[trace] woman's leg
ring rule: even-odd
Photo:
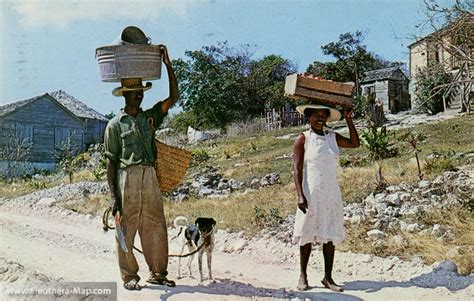
[[[341,286],[337,285],[332,278],[332,271],[334,259],[335,249],[335,247],[331,240],[330,242],[326,243],[323,244],[323,251],[325,270],[325,276],[323,280],[322,279],[322,284],[326,287],[334,291],[341,291],[343,290]]]
[[[311,244],[309,243],[303,246],[300,246],[300,277],[297,288],[299,290],[306,290],[309,288],[307,278],[307,267],[309,260],[309,259],[311,252]]]

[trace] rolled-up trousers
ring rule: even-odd
[[[135,237],[137,230],[140,237],[143,254],[148,265],[151,274],[167,275],[168,255],[168,241],[166,223],[164,213],[162,197],[159,188],[155,170],[152,165],[134,165],[123,169],[119,169],[118,176],[120,195],[122,202],[122,213],[121,224],[125,233],[125,241],[129,252],[123,252],[117,240],[117,248],[120,271],[122,280],[125,282],[135,279],[139,280],[138,272],[139,268],[133,252],[133,248]]]

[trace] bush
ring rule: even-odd
[[[210,159],[210,156],[207,150],[203,149],[199,149],[197,150],[193,150],[192,153],[192,161],[194,166],[206,162]]]
[[[378,127],[372,126],[367,130],[363,131],[361,135],[365,144],[370,151],[370,155],[374,160],[384,159],[396,156],[398,153],[398,149],[392,148],[393,144],[389,142],[389,135],[385,126],[381,127],[379,132]]]
[[[456,161],[454,157],[456,153],[453,151],[449,151],[441,153],[437,153],[427,158],[424,164],[424,169],[428,174],[432,173],[436,173],[440,172],[441,173],[445,171],[456,171]]]
[[[433,66],[423,70],[415,77],[416,83],[414,93],[417,105],[416,106],[417,111],[429,114],[434,115],[444,110],[443,95],[448,89],[452,79],[450,75],[445,72],[441,66]]]

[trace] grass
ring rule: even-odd
[[[217,141],[217,146],[205,143],[191,148],[210,155],[208,160],[190,168],[187,174],[188,181],[206,165],[217,166],[224,177],[248,182],[254,177],[260,178],[271,172],[279,172],[282,184],[264,188],[244,195],[234,194],[222,199],[193,198],[180,202],[165,201],[165,214],[169,225],[177,215],[187,216],[191,222],[198,216],[209,216],[215,218],[219,227],[233,231],[245,231],[247,236],[253,236],[261,230],[262,224],[258,216],[261,212],[268,217],[278,209],[278,213],[282,218],[295,213],[296,194],[292,177],[292,158],[278,158],[292,153],[292,147],[295,137],[305,129],[299,127],[273,131],[257,135],[242,135]],[[393,158],[377,161],[371,160],[365,147],[354,149],[341,149],[341,156],[351,161],[347,166],[338,168],[341,191],[344,202],[359,202],[376,189],[375,176],[377,169],[382,167],[382,174],[388,184],[397,184],[401,182],[414,183],[419,181],[417,166],[413,150],[406,138],[410,132],[419,137],[424,137],[418,144],[420,162],[425,179],[433,179],[446,169],[474,163],[472,157],[452,155],[471,153],[474,148],[474,114],[431,124],[419,125],[409,130],[405,129],[390,132],[394,146],[398,149],[399,155]],[[460,247],[460,255],[453,257],[463,273],[469,273],[474,267],[474,218],[471,212],[461,210],[454,212],[441,212],[425,217],[425,222],[431,224],[438,223],[454,229],[454,239],[450,241],[440,241],[432,237],[399,233],[408,243],[403,247],[395,247],[388,238],[386,245],[375,247],[366,241],[369,225],[363,224],[347,227],[346,242],[341,246],[341,250],[351,250],[355,252],[373,253],[381,256],[392,255],[408,258],[413,255],[421,255],[427,263],[447,258],[446,252],[456,246]],[[81,203],[72,202],[65,204],[68,208],[82,212],[101,215],[107,204],[107,197],[92,196]],[[0,183],[0,196],[12,197],[33,191],[30,184],[26,181],[16,184]],[[433,152],[449,154],[449,164],[441,162],[428,170],[427,157]],[[90,172],[84,171],[74,176],[74,181],[94,180]],[[290,134],[292,139],[280,139],[276,137]],[[49,183],[46,185],[56,185],[59,183]]]

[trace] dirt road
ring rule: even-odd
[[[184,278],[177,280],[177,287],[171,288],[148,285],[138,292],[130,292],[122,289],[114,248],[114,232],[102,232],[100,218],[79,214],[56,206],[45,201],[29,201],[24,197],[22,200],[0,200],[0,284],[3,290],[12,285],[28,282],[117,282],[119,300],[270,300],[278,299],[293,300],[474,300],[473,277],[463,276],[443,270],[434,271],[432,267],[423,265],[417,258],[409,262],[394,258],[380,258],[365,254],[341,253],[336,254],[334,278],[345,286],[345,293],[335,293],[321,287],[322,271],[322,254],[318,249],[314,251],[310,262],[309,279],[312,289],[303,293],[294,289],[298,276],[298,259],[297,248],[268,236],[247,241],[241,235],[220,230],[216,233],[217,243],[212,265],[215,282],[206,281],[203,285],[198,285],[198,279],[189,277],[183,267]],[[138,254],[142,279],[141,284],[145,285],[147,268],[142,256]],[[176,279],[177,271],[177,259],[170,259],[169,270],[171,278]],[[170,251],[174,254],[177,250],[176,241],[171,240]],[[197,277],[197,260],[195,258],[193,274]],[[169,229],[169,236],[173,237],[174,229]]]

